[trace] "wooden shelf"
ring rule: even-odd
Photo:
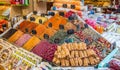
[[[0,2],[1,5],[10,5],[10,3],[2,2]]]
[[[104,3],[107,3],[111,4],[111,1],[109,0],[98,0],[94,2],[95,1],[89,0],[85,0],[85,4],[91,4],[95,6],[99,6],[100,7],[104,5]]]
[[[54,0],[38,0],[38,2],[54,2]]]
[[[21,4],[15,5],[15,4],[11,4],[11,6],[28,6],[26,5]]]

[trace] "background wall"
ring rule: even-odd
[[[21,16],[26,15],[35,10],[36,11],[40,11],[42,13],[46,13],[47,11],[48,10],[49,10],[53,3],[51,2],[46,2],[35,0],[28,0],[30,1],[30,5],[28,6],[11,6],[11,10],[10,17],[12,17],[18,15],[23,15]]]

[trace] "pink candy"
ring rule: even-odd
[[[103,23],[100,25],[106,28],[107,27],[107,23]]]
[[[109,64],[110,68],[117,70],[120,70],[120,60],[114,59],[110,61]]]
[[[46,60],[51,61],[53,60],[54,54],[57,49],[57,45],[53,44],[50,44],[48,41],[44,40],[45,41],[41,41],[32,51],[34,53]]]
[[[25,34],[19,38],[15,43],[17,46],[22,46],[32,37],[28,34]]]
[[[91,19],[86,19],[85,22],[91,26],[94,27],[96,25],[96,21]]]

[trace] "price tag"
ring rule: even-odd
[[[41,17],[45,17],[45,14],[43,13],[42,12]]]
[[[30,17],[30,21],[35,21],[35,17]]]
[[[71,9],[75,9],[75,5],[71,5]]]
[[[26,20],[27,18],[27,16],[23,16],[23,19]]]
[[[51,12],[51,16],[54,16],[56,14],[53,12]]]
[[[36,30],[32,30],[32,34],[37,34],[37,31]]]
[[[67,8],[67,4],[63,4],[63,8]]]
[[[71,29],[67,31],[67,34],[74,34],[74,30],[72,29]]]
[[[40,25],[42,22],[42,20],[40,18],[39,21]]]
[[[64,16],[64,12],[59,12],[60,17],[61,16]]]
[[[28,32],[29,32],[28,28],[25,28],[25,31]]]
[[[59,29],[64,29],[64,25],[59,25]]]
[[[48,34],[44,34],[44,39],[49,39],[49,35]]]
[[[36,15],[37,13],[37,11],[33,11],[33,14]]]
[[[51,22],[47,25],[50,27],[52,27],[52,23]]]
[[[59,38],[55,38],[54,41],[54,43],[58,44],[59,42],[60,44],[60,39]]]

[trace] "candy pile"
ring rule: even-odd
[[[87,47],[85,43],[81,42],[82,43],[72,43],[66,44],[66,43],[60,46],[58,46],[57,51],[55,53],[54,57],[53,62],[61,66],[83,66],[96,65],[100,60],[96,53],[95,53],[93,49],[87,49]]]
[[[51,61],[52,61],[54,54],[57,48],[57,45],[53,44],[51,44],[47,41],[42,41],[31,51],[34,53],[46,60]]]
[[[29,34],[25,34],[21,36],[15,43],[17,46],[23,46],[31,37]]]
[[[114,70],[120,70],[120,61],[117,59],[112,59],[109,63],[110,68],[112,68]]]

